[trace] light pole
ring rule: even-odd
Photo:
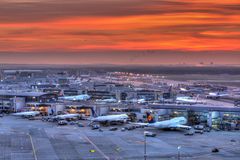
[[[144,131],[144,160],[147,160],[147,151],[146,148],[147,150],[146,145],[146,133],[148,132]]]
[[[180,152],[181,146],[179,146],[177,147],[178,151],[178,160],[180,160]]]

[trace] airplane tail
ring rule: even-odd
[[[93,117],[97,117],[97,114],[93,108],[91,108],[91,110]]]
[[[200,97],[199,93],[196,98],[196,101],[200,100],[199,99],[199,95]]]
[[[147,118],[147,122],[150,123],[154,123],[155,122],[153,116],[150,114],[152,113],[146,112]]]

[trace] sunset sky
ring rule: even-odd
[[[0,0],[0,63],[28,63],[71,64],[180,64],[198,64],[201,62],[219,64],[240,64],[240,0],[150,0]]]

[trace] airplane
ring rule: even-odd
[[[60,120],[71,119],[78,118],[81,116],[78,114],[65,114],[63,115],[58,115],[53,118],[55,119]]]
[[[215,99],[219,99],[219,98],[228,96],[230,94],[226,93],[215,92],[211,92],[207,94],[209,95],[206,96],[206,98]]]
[[[64,100],[75,101],[85,101],[91,98],[92,97],[87,94],[83,94],[81,95],[71,96],[59,97],[60,100]]]
[[[105,103],[117,103],[117,100],[114,98],[110,98],[108,99],[97,99],[96,102]]]
[[[18,116],[27,117],[25,118],[30,117],[34,117],[41,114],[40,113],[39,111],[29,111],[25,112],[21,112],[12,114],[15,116]]]
[[[198,101],[198,97],[197,95],[196,99],[192,98],[193,97],[184,96],[182,97],[177,97],[176,99],[176,103],[179,104],[191,104],[204,103],[203,101],[199,100]]]
[[[143,98],[139,99],[137,99],[137,103],[140,104],[146,103],[146,100]]]
[[[180,91],[185,92],[187,92],[189,90],[185,88],[180,88]]]
[[[98,122],[104,124],[115,122],[126,123],[129,118],[127,114],[120,114],[118,115],[114,115],[100,116],[95,118],[91,118],[90,120],[91,122],[90,124],[94,122]]]
[[[135,99],[127,100],[123,100],[123,102],[134,103],[143,104],[147,102],[146,99],[142,98],[140,99]]]
[[[156,123],[150,113],[147,113],[147,117],[148,123],[136,123],[134,124],[148,127],[151,127],[159,129],[184,129],[189,130],[193,128],[190,126],[184,125],[187,123],[187,119],[185,117],[181,117],[171,118],[173,119],[157,122]]]
[[[203,89],[197,88],[180,88],[180,93],[190,93],[201,94],[203,91]]]

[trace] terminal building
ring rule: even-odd
[[[39,92],[20,92],[4,91],[0,91],[0,111],[3,112],[16,112],[26,110],[38,110],[42,112],[44,114],[46,114],[51,107],[56,103],[57,99],[57,95],[49,93]]]
[[[214,106],[192,105],[179,105],[164,104],[160,105],[149,105],[146,110],[153,112],[155,116],[154,116],[156,121],[159,121],[172,118],[182,116],[188,119],[188,121],[189,125],[202,124],[213,128],[220,129],[240,129],[240,108],[232,107],[225,108],[225,107],[218,106],[218,107]],[[140,112],[144,113],[145,109]]]

